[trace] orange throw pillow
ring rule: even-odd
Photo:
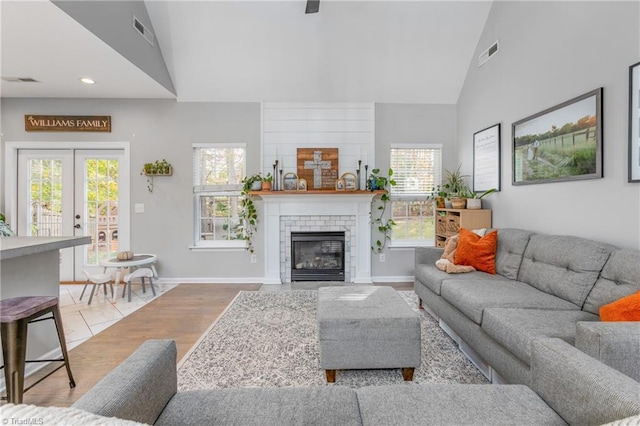
[[[640,321],[640,292],[637,292],[606,305],[602,306],[599,311],[601,321]]]
[[[455,253],[455,265],[467,265],[472,266],[478,270],[492,274],[496,274],[495,265],[495,258],[497,246],[497,231],[493,231],[482,237],[481,237],[469,230],[460,228],[459,239],[457,249]]]

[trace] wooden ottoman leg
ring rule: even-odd
[[[412,381],[413,379],[414,372],[414,368],[402,368],[402,373],[404,381]]]
[[[326,370],[326,379],[328,383],[335,383],[336,371],[337,370]]]

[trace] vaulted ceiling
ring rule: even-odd
[[[322,0],[319,13],[305,15],[305,1],[145,1],[150,23],[175,88],[176,96],[106,43],[49,1],[2,1],[0,5],[2,46],[1,77],[32,77],[40,83],[1,82],[2,97],[176,98],[180,101],[342,101],[453,103],[457,101],[468,67],[477,63],[474,53],[491,7],[491,1],[356,1]],[[91,87],[79,84],[78,79],[87,74],[99,82]]]

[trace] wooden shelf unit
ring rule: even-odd
[[[435,241],[436,247],[443,247],[447,237],[457,234],[460,228],[472,229],[489,228],[492,226],[492,211],[489,209],[441,209],[439,208],[435,210]]]

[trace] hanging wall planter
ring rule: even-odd
[[[173,169],[171,165],[164,158],[160,161],[157,160],[153,163],[145,163],[142,170],[141,174],[147,176],[147,188],[149,192],[153,192],[153,188],[154,184],[153,179],[156,176],[171,176],[173,173]]]

